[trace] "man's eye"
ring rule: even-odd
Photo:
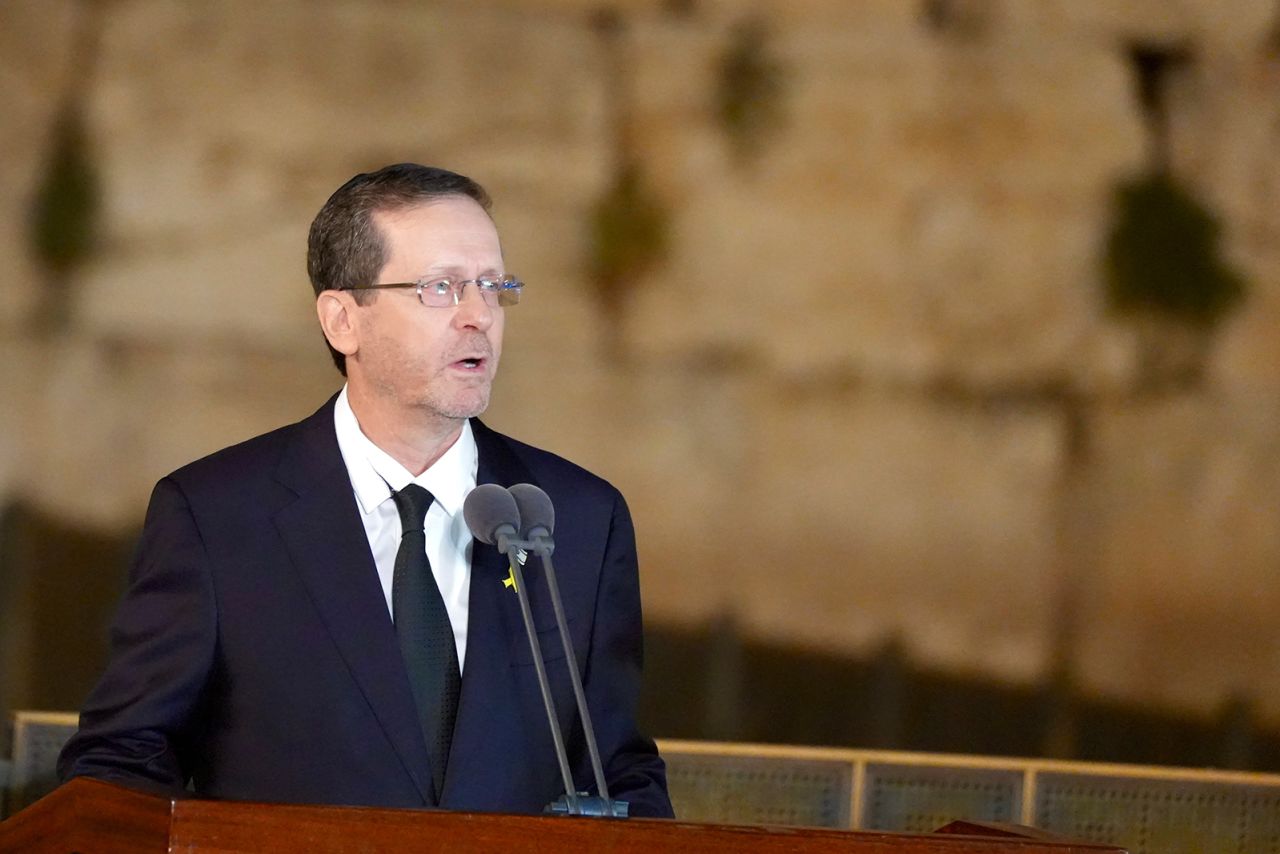
[[[476,281],[477,287],[484,292],[495,292],[501,290],[501,282],[497,280],[487,279],[480,279]]]
[[[441,279],[429,282],[425,285],[425,290],[437,295],[445,295],[449,293],[451,289],[451,282],[447,279]]]

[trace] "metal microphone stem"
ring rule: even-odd
[[[540,537],[534,537],[531,545],[542,561],[562,644],[589,755],[599,795],[607,806],[612,804],[604,774],[590,714],[588,710],[571,639],[568,630],[551,556],[553,547]]]
[[[518,546],[503,535],[499,544],[508,559],[512,573],[542,697],[549,722],[556,755],[565,787],[570,814],[579,814],[578,798],[556,712],[537,635],[535,631],[528,596],[519,562],[517,558]],[[557,616],[559,616],[557,597]]]

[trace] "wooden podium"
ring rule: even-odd
[[[261,804],[177,798],[148,794],[89,779],[76,779],[0,824],[0,852],[47,852],[93,854],[165,852],[504,852],[695,852],[748,852],[802,854],[813,852],[852,852],[866,854],[1123,854],[1122,848],[1039,838],[1012,830],[956,823],[936,834],[900,834],[809,829],[707,825],[648,819],[619,820],[461,813],[441,811]]]

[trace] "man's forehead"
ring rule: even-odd
[[[389,251],[388,264],[409,265],[418,276],[432,272],[467,272],[478,264],[487,268],[481,272],[500,272],[503,263],[501,244],[494,223],[482,206],[466,196],[447,196],[418,203],[373,211],[373,221],[385,240]]]
[[[492,216],[477,202],[468,196],[457,194],[414,200],[374,208],[371,214],[375,221],[384,222],[398,222],[414,219],[424,215],[438,215],[442,218],[456,216],[469,218],[479,214],[492,223]]]

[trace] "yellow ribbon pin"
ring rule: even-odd
[[[510,588],[518,592],[514,564],[509,564],[509,575],[501,581],[505,588]],[[526,563],[527,553],[522,549],[517,549],[515,555],[515,561],[522,566]]]

